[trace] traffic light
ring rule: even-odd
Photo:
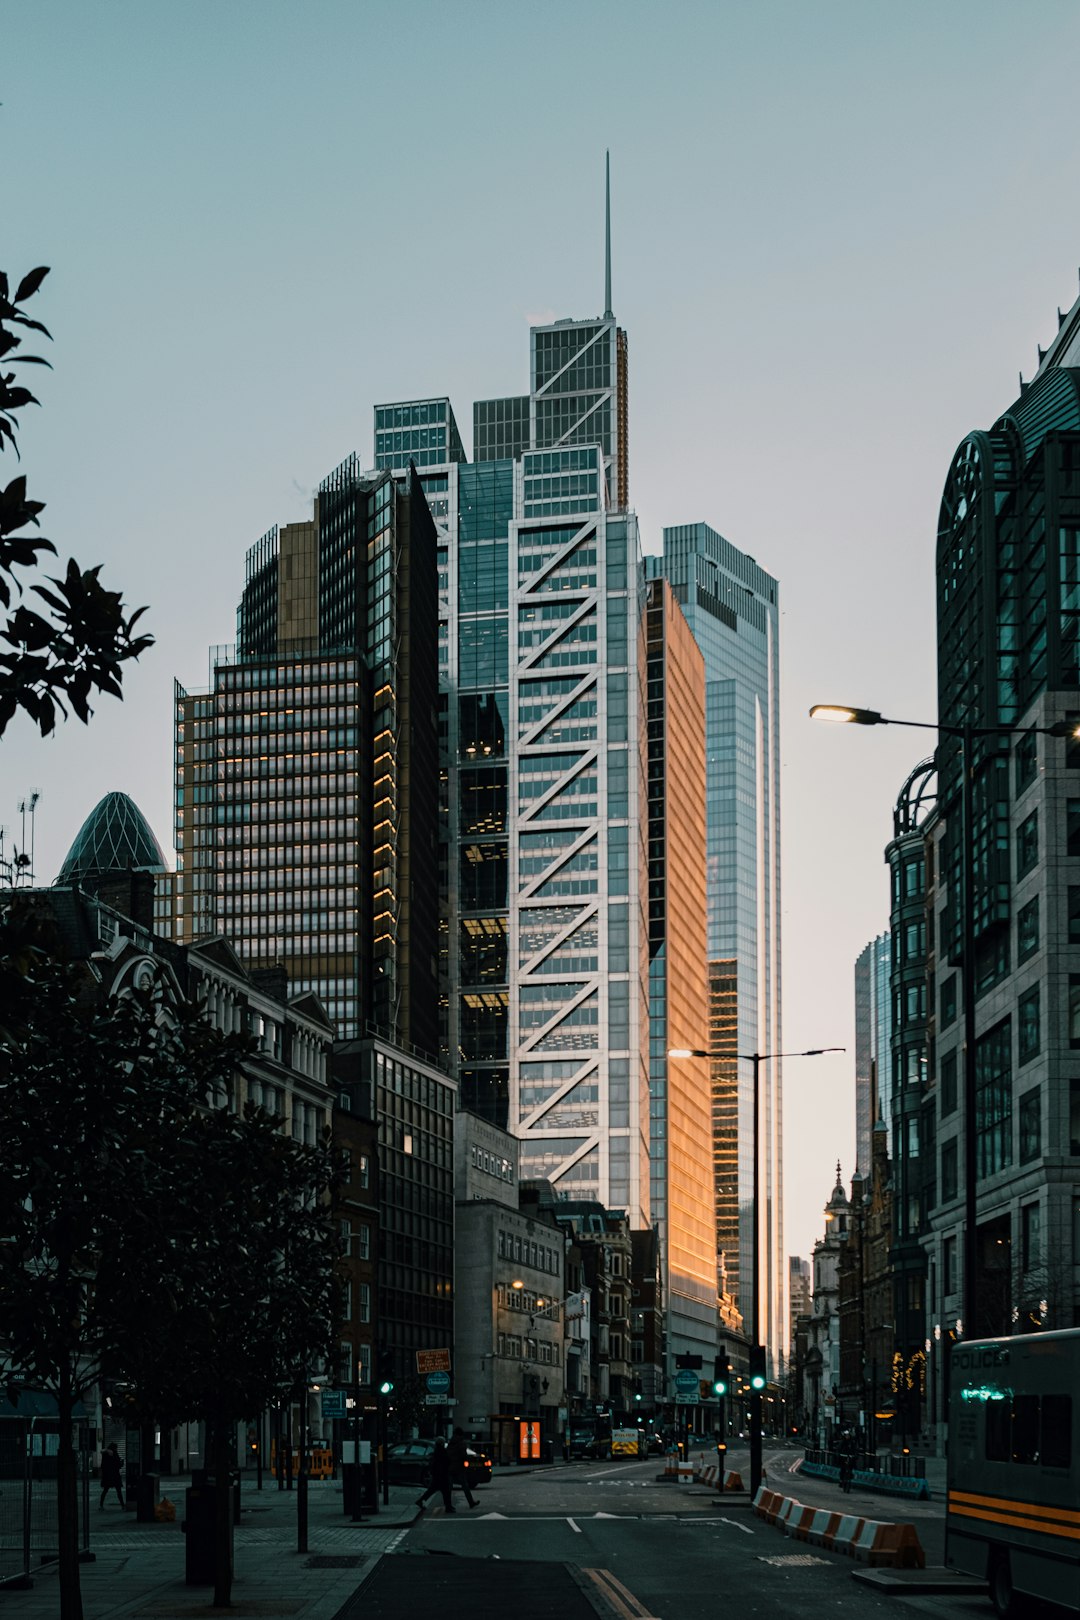
[[[750,1349],[749,1361],[751,1389],[756,1392],[762,1391],[766,1385],[766,1351],[764,1345],[752,1345]]]
[[[714,1374],[712,1390],[716,1396],[723,1397],[727,1394],[730,1380],[730,1370],[728,1360],[725,1354],[716,1355],[714,1363]]]
[[[384,1378],[379,1386],[379,1393],[384,1397],[388,1396],[393,1392],[394,1386],[393,1381],[388,1378]]]

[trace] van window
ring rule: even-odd
[[[1014,1397],[1013,1408],[1012,1441],[1012,1458],[1014,1462],[1026,1464],[1036,1462],[1038,1458],[1039,1434],[1039,1397],[1031,1395],[1022,1395]]]
[[[985,1456],[988,1461],[1007,1461],[1010,1454],[1010,1404],[1005,1400],[990,1400],[986,1406],[985,1437]]]
[[[1070,1395],[1046,1395],[1042,1401],[1042,1440],[1040,1460],[1044,1467],[1068,1469],[1071,1465],[1072,1399]]]

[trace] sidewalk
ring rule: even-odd
[[[379,1557],[395,1548],[418,1517],[416,1486],[390,1486],[388,1505],[380,1502],[378,1515],[355,1525],[344,1515],[341,1481],[309,1481],[308,1554],[297,1554],[296,1492],[280,1491],[269,1477],[259,1493],[252,1477],[245,1475],[241,1493],[241,1523],[234,1528],[233,1607],[225,1612],[211,1608],[213,1588],[185,1585],[185,1536],[181,1533],[186,1478],[162,1479],[162,1491],[177,1507],[175,1524],[137,1524],[132,1509],[91,1507],[90,1545],[96,1559],[80,1566],[84,1620],[192,1620],[216,1614],[250,1617],[301,1617],[305,1620],[333,1620]],[[0,1607],[6,1620],[55,1620],[60,1608],[56,1566],[47,1566],[35,1574],[32,1591],[0,1590]]]

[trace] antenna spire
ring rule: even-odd
[[[613,319],[611,287],[611,205],[610,182],[610,151],[605,152],[606,180],[605,217],[605,302],[604,319]]]

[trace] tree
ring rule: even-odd
[[[58,1490],[61,1620],[82,1620],[77,1553],[77,1480],[72,1428],[75,1405],[96,1383],[115,1350],[111,1295],[101,1285],[132,1247],[158,1246],[169,1214],[154,1180],[169,1143],[188,1123],[204,1092],[205,1076],[188,1052],[184,1021],[164,1016],[160,997],[146,992],[105,1001],[86,966],[60,964],[39,954],[31,958],[18,1026],[0,1046],[0,1134],[5,1168],[0,1180],[0,1303],[9,1396],[23,1383],[50,1392],[56,1400],[59,1421]]]
[[[105,589],[100,580],[100,566],[85,570],[70,558],[63,576],[30,587],[49,614],[27,605],[18,572],[38,566],[42,553],[56,554],[56,547],[45,537],[21,532],[36,527],[45,503],[28,497],[26,477],[19,475],[0,491],[0,608],[8,614],[0,624],[0,737],[18,710],[26,711],[44,736],[53,730],[58,715],[66,718],[70,708],[85,724],[92,712],[88,701],[95,690],[121,697],[121,666],[152,646],[153,637],[134,633],[145,608],[127,614],[119,594]],[[27,316],[23,306],[38,290],[49,269],[40,266],[23,277],[12,298],[7,275],[0,271],[0,450],[17,450],[18,411],[39,401],[7,366],[50,365],[42,356],[17,353],[24,341],[16,327],[51,337],[45,325]]]
[[[312,1369],[331,1364],[335,1313],[334,1266],[341,1252],[328,1201],[332,1175],[329,1146],[306,1147],[282,1134],[279,1119],[252,1107],[244,1118],[225,1108],[199,1113],[173,1144],[168,1164],[170,1220],[158,1247],[124,1255],[116,1276],[105,1280],[115,1317],[111,1335],[118,1348],[116,1368],[135,1390],[138,1406],[161,1421],[204,1420],[210,1433],[216,1486],[215,1607],[231,1602],[231,1482],[236,1424],[305,1391]]]

